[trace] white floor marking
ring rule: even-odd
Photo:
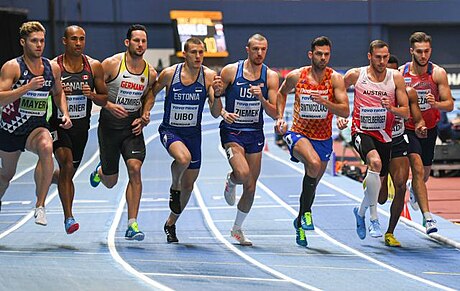
[[[208,209],[203,199],[200,191],[197,185],[195,183],[194,190],[195,197],[201,209],[206,222],[209,228],[217,239],[222,243],[229,249],[245,260],[259,268],[273,275],[274,276],[289,282],[298,286],[305,289],[312,290],[321,290],[315,287],[304,283],[287,276],[259,262],[251,257],[247,255],[242,251],[237,248],[227,240],[224,237],[217,228],[213,221]]]
[[[242,277],[230,276],[220,276],[210,275],[188,274],[183,274],[163,273],[142,273],[146,275],[162,276],[175,277],[188,278],[192,278],[213,279],[233,280],[254,281],[258,281],[277,282],[286,282],[286,280],[279,279],[265,278]]]
[[[367,255],[344,244],[336,240],[324,232],[319,228],[315,225],[315,231],[321,236],[332,243],[362,258],[378,265],[389,270],[397,273],[401,275],[439,289],[452,291],[456,289],[453,289],[417,276],[403,271],[382,262]],[[271,197],[291,213],[295,218],[298,214],[297,211],[287,204],[279,197],[266,186],[258,180],[257,186],[261,188]],[[356,200],[356,197],[345,191],[327,182],[321,180],[321,184],[322,183],[329,187],[341,193],[345,192],[347,195],[346,196]],[[302,170],[271,154],[272,153],[265,152],[268,156],[287,165],[303,174],[303,170]]]

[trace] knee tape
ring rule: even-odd
[[[177,190],[170,189],[170,193],[169,204],[170,209],[174,214],[179,215],[180,215],[182,211],[181,209],[180,196],[181,192]]]

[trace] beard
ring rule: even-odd
[[[413,57],[413,60],[418,66],[423,67],[427,66],[429,61],[428,59],[425,64],[421,64],[417,59],[416,57]]]

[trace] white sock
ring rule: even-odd
[[[132,218],[128,220],[128,226],[131,226],[134,222],[138,221],[134,218]]]
[[[234,223],[233,230],[237,230],[241,229],[241,227],[248,214],[248,213],[243,212],[238,209],[237,212],[236,218]]]
[[[424,212],[423,215],[425,219],[425,220],[429,221],[427,220],[433,220],[433,219],[430,212]]]
[[[366,184],[366,189],[364,192],[366,198],[367,196],[367,202],[370,209],[370,219],[373,220],[378,219],[377,210],[377,202],[381,184],[379,173],[368,170],[365,178]],[[361,210],[362,205],[359,209]]]

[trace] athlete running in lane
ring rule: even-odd
[[[202,65],[204,57],[204,44],[200,39],[193,37],[185,42],[183,54],[184,62],[167,68],[162,71],[153,89],[155,95],[166,87],[166,96],[164,104],[164,112],[163,121],[159,128],[161,140],[163,145],[174,160],[171,165],[171,171],[172,181],[170,189],[170,195],[169,206],[171,211],[164,225],[164,229],[168,243],[179,243],[176,233],[176,223],[189,201],[194,184],[198,177],[201,165],[201,121],[205,102],[207,98],[211,112],[215,118],[219,117],[222,107],[221,101],[215,98],[215,93],[211,85],[216,82],[216,72]]]
[[[38,160],[34,175],[37,199],[35,207],[35,223],[41,225],[47,225],[46,214],[44,204],[51,183],[54,166],[52,156],[52,139],[48,129],[49,125],[46,120],[48,105],[48,97],[51,92],[54,101],[63,114],[59,127],[70,128],[72,124],[68,114],[66,101],[59,81],[61,76],[59,67],[42,56],[45,45],[45,29],[40,22],[32,21],[21,24],[20,31],[20,43],[23,49],[23,55],[8,61],[2,66],[0,76],[0,105],[2,109],[2,115],[0,123],[0,201],[14,176],[21,153],[27,150],[32,152],[38,156]]]
[[[314,230],[311,212],[311,208],[314,201],[316,187],[324,173],[332,151],[332,119],[334,114],[345,118],[349,116],[349,104],[343,79],[341,75],[328,66],[331,54],[331,41],[326,37],[322,36],[314,39],[311,44],[311,50],[307,53],[312,65],[293,70],[289,73],[279,89],[277,97],[277,113],[278,117],[275,129],[282,134],[290,151],[292,162],[303,162],[305,172],[302,184],[302,189],[299,201],[300,206],[298,216],[294,221],[294,226],[296,230],[296,243],[302,246],[307,246],[307,241],[304,230]],[[295,88],[295,99],[293,113],[293,127],[286,133],[287,122],[283,119],[287,96]]]
[[[265,37],[259,34],[255,34],[249,38],[246,48],[248,58],[225,66],[221,73],[221,82],[214,90],[225,93],[225,108],[221,113],[223,120],[220,125],[220,131],[221,143],[226,152],[228,160],[232,169],[227,175],[224,193],[226,201],[229,205],[234,205],[236,198],[236,184],[243,184],[243,192],[237,206],[237,213],[234,224],[231,230],[231,236],[242,245],[248,246],[252,245],[252,241],[245,236],[242,230],[242,225],[253,204],[257,180],[260,174],[262,151],[265,141],[263,126],[264,110],[271,118],[276,118],[276,95],[279,83],[278,74],[267,67],[264,63],[268,47],[268,43]]]
[[[63,129],[59,127],[61,113],[54,104],[52,116],[49,121],[53,138],[53,148],[55,157],[60,167],[54,171],[53,182],[58,184],[58,190],[64,213],[64,225],[67,235],[79,230],[79,225],[75,220],[72,211],[72,206],[75,193],[73,178],[80,164],[88,138],[88,133],[93,102],[100,106],[104,106],[107,102],[107,88],[104,81],[104,72],[100,62],[84,54],[86,35],[84,29],[78,26],[73,25],[66,28],[62,40],[65,50],[64,54],[58,56],[52,61],[57,63],[61,71],[61,81],[67,100],[69,114],[72,121],[73,127],[69,129]]]
[[[122,156],[128,171],[129,180],[126,190],[126,197],[128,212],[128,225],[125,235],[125,239],[142,241],[145,236],[143,232],[139,230],[137,220],[142,191],[141,168],[146,154],[144,138],[142,130],[150,121],[150,111],[154,104],[154,98],[151,88],[156,79],[157,74],[153,67],[144,60],[143,56],[147,48],[147,29],[142,25],[136,24],[129,27],[124,44],[127,48],[126,52],[119,53],[104,60],[102,64],[104,71],[104,76],[108,89],[108,102],[102,109],[100,115],[98,133],[101,162],[90,176],[90,182],[93,187],[97,187],[101,181],[108,189],[113,187],[118,183],[119,163],[120,155]]]

